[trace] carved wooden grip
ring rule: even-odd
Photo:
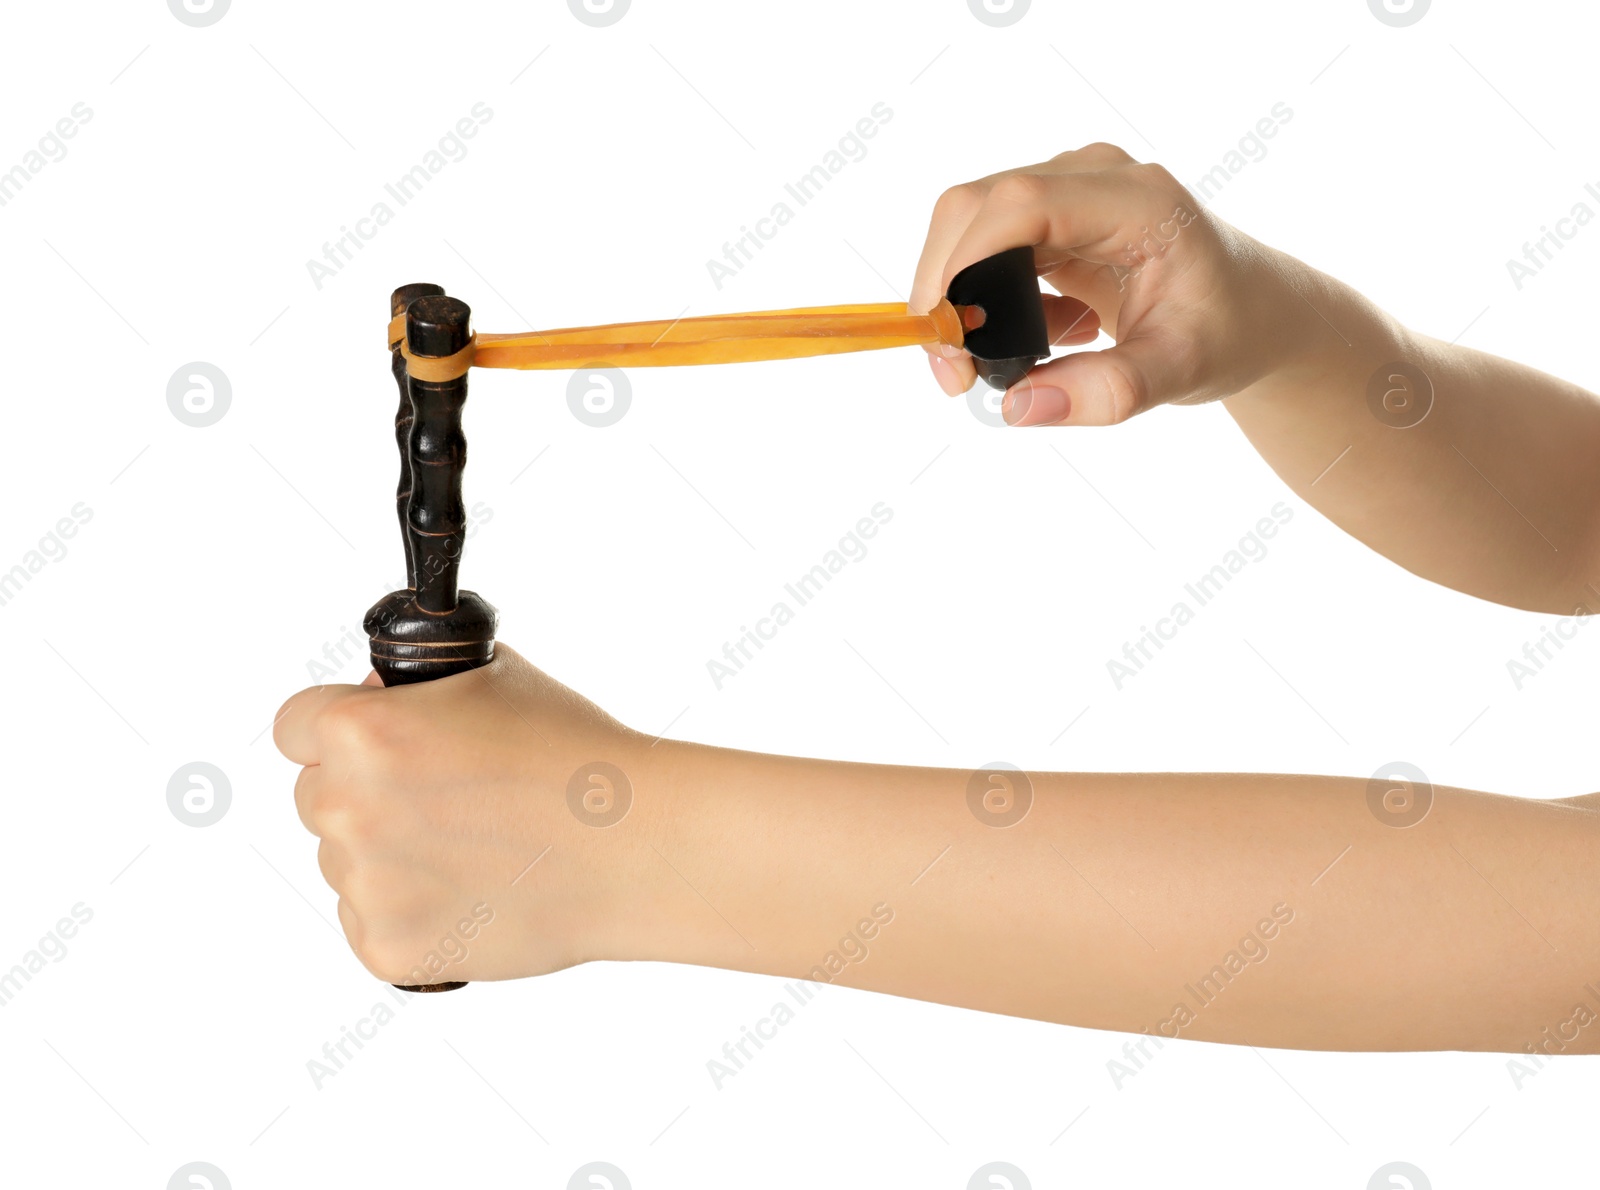
[[[406,556],[406,587],[415,588],[415,564],[410,534],[407,530],[407,513],[412,490],[412,473],[409,444],[413,415],[406,363],[400,349],[404,336],[403,330],[401,336],[389,344],[391,352],[391,371],[398,389],[398,404],[395,419],[395,432],[400,464],[400,471],[396,494],[397,514]],[[391,319],[404,314],[412,301],[424,296],[442,296],[444,291],[441,286],[425,283],[413,283],[395,290],[391,297]]]
[[[385,596],[368,611],[363,624],[371,640],[371,661],[385,686],[432,680],[481,666],[492,660],[497,616],[494,608],[474,592],[459,589],[459,571],[466,530],[462,483],[467,448],[460,418],[467,394],[467,375],[437,383],[410,377],[398,343],[391,344],[392,370],[401,394],[394,425],[402,459],[397,501],[407,560],[408,587]],[[435,285],[415,284],[394,291],[390,315],[406,313],[406,347],[415,357],[434,358],[455,354],[471,339],[471,309]],[[396,985],[415,992],[450,991],[465,985],[460,980],[434,984]]]
[[[416,569],[414,584],[418,607],[434,616],[454,612],[458,602],[458,573],[465,536],[465,511],[461,488],[467,448],[460,418],[467,394],[468,376],[466,372],[450,381],[430,382],[411,377],[409,382],[413,411],[409,448],[413,490],[408,506],[407,532]],[[470,309],[460,300],[441,295],[420,298],[407,309],[407,337],[414,356],[449,356],[471,341]]]

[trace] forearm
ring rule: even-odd
[[[1443,585],[1515,607],[1566,614],[1600,611],[1600,399],[1576,386],[1526,366],[1409,332],[1344,284],[1267,249],[1277,265],[1297,342],[1293,364],[1227,400],[1226,405],[1253,445],[1292,489],[1352,535],[1409,570]],[[1384,416],[1372,408],[1370,385],[1395,393]],[[1418,368],[1416,391],[1408,394],[1396,364]]]
[[[1593,811],[1440,788],[1422,823],[1399,830],[1370,810],[1365,780],[1249,775],[1032,775],[1033,806],[1022,821],[1000,830],[968,808],[968,772],[834,763],[662,743],[649,763],[650,843],[609,957],[679,961],[838,983],[916,998],[1070,1024],[1257,1045],[1337,1049],[1524,1049],[1584,1003],[1600,1014],[1600,936],[1594,910],[1600,891]],[[1569,1042],[1567,1050],[1600,1049],[1600,1028]]]

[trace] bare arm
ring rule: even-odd
[[[1421,823],[1398,829],[1369,808],[1365,781],[1338,778],[1215,774],[1040,774],[1031,778],[1035,804],[1020,824],[997,830],[968,810],[966,772],[838,764],[678,746],[659,786],[671,809],[661,820],[661,850],[728,921],[724,923],[686,889],[661,888],[661,921],[643,921],[637,955],[802,977],[826,961],[880,904],[894,912],[856,962],[845,961],[834,980],[883,992],[1070,1024],[1223,1042],[1295,1048],[1523,1050],[1583,1005],[1600,1017],[1600,927],[1600,842],[1593,810],[1440,788]],[[1569,1042],[1568,1052],[1600,1051],[1600,1028]]]
[[[1600,1052],[1600,1030],[1572,1026],[1575,1007],[1600,1016],[1600,821],[1589,807],[1444,789],[1379,788],[1345,778],[1212,774],[1033,774],[1025,786],[958,771],[837,763],[653,741],[626,729],[504,648],[490,668],[401,689],[326,686],[291,699],[276,729],[281,748],[306,767],[295,792],[355,951],[377,976],[396,982],[519,978],[590,960],[662,960],[755,971],[1084,1026],[1281,1048],[1521,1050],[1559,1036],[1566,1052]],[[456,925],[476,905],[492,919],[468,939]]]
[[[1305,306],[1304,360],[1226,400],[1226,406],[1257,450],[1295,492],[1361,541],[1421,577],[1506,605],[1567,615],[1600,611],[1600,398],[1574,385],[1518,363],[1407,331],[1344,285],[1294,261],[1294,284],[1317,310]]]

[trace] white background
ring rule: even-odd
[[[1351,282],[1416,329],[1516,358],[1594,388],[1593,294],[1600,230],[1590,226],[1519,291],[1505,264],[1600,182],[1592,128],[1594,13],[1584,4],[1441,3],[1408,29],[1381,24],[1364,3],[1035,5],[1012,27],[986,26],[962,3],[636,4],[610,28],[581,24],[562,3],[245,4],[201,29],[148,2],[14,6],[0,115],[0,171],[18,163],[79,102],[93,117],[0,211],[7,374],[0,572],[20,563],[78,502],[93,519],[4,606],[6,801],[0,840],[0,969],[19,961],[79,901],[94,917],[0,1012],[5,1182],[160,1188],[186,1162],[211,1161],[235,1186],[562,1185],[585,1161],[612,1161],[635,1186],[963,1185],[985,1161],[1013,1162],[1034,1184],[1360,1186],[1386,1161],[1412,1161],[1438,1187],[1540,1183],[1592,1159],[1593,1060],[1563,1060],[1517,1086],[1502,1055],[1323,1055],[1177,1043],[1119,1088],[1106,1068],[1126,1038],[829,988],[720,1091],[705,1064],[780,994],[775,980],[685,968],[600,965],[413,1002],[321,1090],[305,1065],[385,994],[348,951],[266,727],[274,710],[399,573],[388,357],[379,344],[393,286],[428,279],[471,301],[481,331],[904,297],[933,200],[946,185],[1103,139],[1196,182],[1280,101],[1293,117],[1212,201],[1222,218]],[[627,415],[597,430],[568,410],[565,373],[474,373],[466,496],[484,507],[462,577],[501,608],[503,639],[634,727],[741,748],[965,768],[1000,759],[1034,770],[1261,770],[1359,775],[1403,758],[1438,782],[1547,798],[1593,791],[1596,637],[1585,633],[1519,691],[1505,664],[1552,619],[1503,609],[1418,581],[1352,541],[1287,493],[1218,407],[1160,411],[1114,431],[997,430],[937,391],[917,350],[715,369],[634,371]],[[895,513],[872,547],[720,692],[705,665],[880,500]],[[1120,692],[1105,665],[1280,500],[1294,517],[1257,561]],[[881,101],[893,115],[855,160],[719,291],[706,265]],[[480,101],[493,117],[446,168],[319,289],[306,267]],[[167,808],[168,777],[196,759],[226,772],[233,802],[215,826],[186,826]],[[215,364],[232,384],[227,414],[197,429],[168,410],[167,381],[191,360]]]

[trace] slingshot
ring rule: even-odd
[[[1008,388],[1049,352],[1048,332],[1031,247],[1023,246],[981,260],[958,273],[935,309],[922,316],[894,303],[816,307],[507,334],[473,334],[470,306],[433,284],[406,284],[392,293],[388,334],[392,373],[400,393],[394,428],[402,465],[395,499],[405,548],[408,586],[379,600],[365,616],[373,667],[386,686],[428,681],[482,666],[493,658],[497,613],[487,601],[457,584],[466,529],[461,485],[467,448],[461,422],[470,368],[570,369],[592,363],[628,367],[750,362],[938,343],[967,348],[982,379],[995,388]],[[460,981],[398,986],[413,992],[449,991],[465,985]]]

